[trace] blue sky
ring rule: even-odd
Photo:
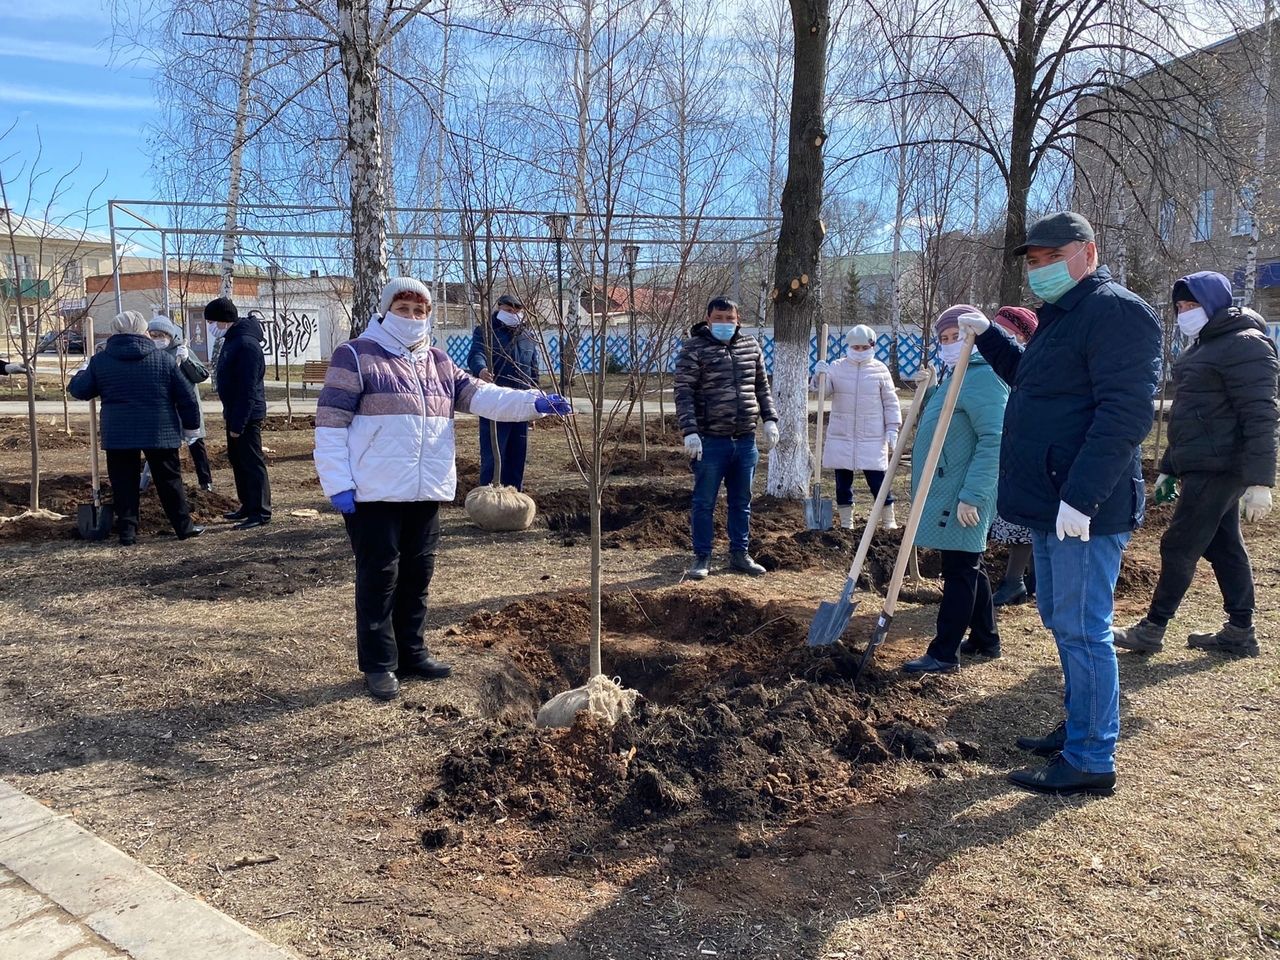
[[[90,226],[104,228],[106,199],[150,196],[145,126],[156,118],[155,94],[147,65],[112,62],[110,19],[100,0],[14,0],[0,4],[0,131],[18,123],[0,146],[0,162],[8,180],[42,148],[42,167],[51,171],[44,184],[80,163],[71,180],[64,208],[82,207],[91,193],[97,209]],[[20,209],[26,178],[15,185],[22,196],[10,198],[13,206]]]

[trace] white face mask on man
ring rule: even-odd
[[[1177,320],[1180,331],[1189,338],[1195,339],[1207,324],[1209,319],[1205,310],[1201,307],[1197,307],[1179,313]]]
[[[522,321],[522,315],[518,313],[514,313],[506,310],[499,310],[497,314],[497,319],[505,325],[513,327],[519,325]]]

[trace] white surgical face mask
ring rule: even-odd
[[[869,349],[860,351],[850,348],[846,354],[847,359],[854,363],[864,363],[874,355],[874,351]]]
[[[404,317],[392,311],[388,311],[381,321],[383,328],[395,339],[405,347],[412,349],[424,343],[430,337],[430,324],[429,317],[415,318]]]
[[[503,310],[499,310],[497,314],[499,321],[508,326],[516,326],[520,324],[522,320],[522,315]]]
[[[1177,320],[1179,328],[1183,334],[1189,338],[1196,338],[1207,324],[1209,319],[1203,307],[1197,307],[1179,314]]]
[[[964,347],[963,341],[957,341],[953,343],[940,345],[939,352],[941,358],[944,364],[949,367],[955,367],[962,355]]]
[[[164,337],[151,337],[152,341],[160,350],[167,350],[172,344],[172,338],[166,336]]]

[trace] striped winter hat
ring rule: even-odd
[[[940,335],[950,329],[958,328],[960,318],[967,314],[982,313],[975,307],[968,304],[957,304],[947,308],[941,313],[935,322],[934,331],[936,335]]]

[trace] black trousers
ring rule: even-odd
[[[840,506],[851,506],[854,502],[853,488],[854,476],[854,470],[835,469],[834,474],[836,485],[836,504]],[[873,497],[878,497],[880,490],[885,478],[885,471],[873,470],[862,470],[863,474]],[[890,491],[885,500],[886,505],[893,504],[895,499]]]
[[[118,534],[123,540],[136,537],[139,516],[140,488],[143,455],[149,465],[153,483],[167,517],[177,535],[186,536],[193,526],[190,517],[183,484],[178,449],[114,449],[106,451],[107,470],[112,489],[113,503]]]
[[[980,553],[942,550],[940,554],[942,567],[943,593],[937,616],[936,634],[927,651],[930,655],[941,661],[955,663],[959,658],[959,648],[968,631],[975,643],[984,646],[993,646],[999,643],[990,584]]]
[[[359,667],[362,672],[385,672],[425,661],[429,657],[424,641],[428,596],[440,534],[438,501],[407,502],[357,502],[355,513],[343,516],[355,556],[357,649]]]
[[[1246,488],[1242,480],[1232,475],[1213,473],[1189,473],[1179,478],[1181,490],[1170,524],[1161,540],[1161,571],[1147,618],[1160,626],[1173,618],[1193,579],[1198,560],[1202,557],[1210,563],[1222,593],[1225,610],[1232,624],[1244,628],[1252,626],[1255,600],[1254,578],[1250,560],[1241,532],[1238,503]]]
[[[268,473],[261,440],[262,420],[255,420],[247,423],[240,437],[232,437],[229,430],[227,436],[228,456],[233,472],[238,499],[247,518],[270,519],[272,511]]]
[[[204,438],[199,438],[187,445],[197,477],[199,485],[206,488],[212,484],[212,475],[211,466]]]

